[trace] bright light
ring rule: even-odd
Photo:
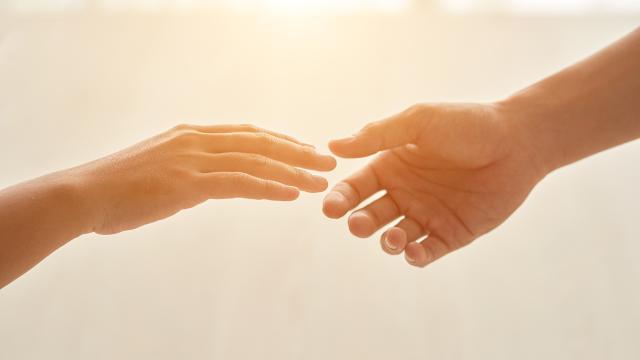
[[[65,11],[63,10],[78,8],[85,1],[81,0],[9,0],[3,5],[1,0],[0,1],[0,11],[4,5],[5,6],[12,11],[21,12],[41,12],[39,11],[48,12],[52,12]]]
[[[340,12],[375,11],[385,12],[405,10],[412,0],[4,0],[8,9],[16,11],[56,11],[86,9],[86,8],[116,10],[143,10],[204,9],[231,9],[248,11],[299,12]],[[3,0],[0,0],[0,8]]]
[[[283,13],[317,12],[326,13],[383,12],[400,12],[408,9],[413,4],[422,0],[0,0],[0,9],[21,12],[60,12],[68,10],[99,9],[125,11],[169,11],[176,10],[227,9],[252,12],[257,11]],[[447,12],[460,13],[493,13],[538,14],[570,14],[605,13],[627,14],[640,12],[640,0],[428,0],[434,4],[433,9],[442,9]]]
[[[627,13],[640,11],[640,1],[636,0],[439,0],[440,5],[444,10],[455,13],[469,13],[478,12],[482,13],[501,12],[521,14],[574,14],[597,13],[605,12],[612,13]]]
[[[566,12],[580,13],[585,12],[598,6],[601,1],[599,0],[565,0],[561,1],[553,0],[513,0],[509,2],[509,6],[514,12],[535,13],[543,13],[547,12],[568,13]]]
[[[295,11],[348,12],[366,10],[381,11],[398,11],[406,9],[409,4],[409,0],[227,0],[226,2],[233,7],[250,10],[255,9],[274,11],[284,11],[286,12]]]

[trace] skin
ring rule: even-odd
[[[349,158],[377,155],[370,163],[335,186],[324,199],[323,210],[330,218],[340,218],[350,211],[349,228],[355,236],[368,237],[397,219],[398,223],[388,228],[381,237],[382,249],[391,254],[404,254],[410,264],[422,267],[449,253],[466,245],[505,221],[522,203],[533,188],[551,171],[598,152],[640,137],[640,101],[640,29],[600,52],[502,101],[486,104],[420,104],[387,119],[369,124],[355,136],[330,142],[330,148],[338,156]],[[194,126],[182,125],[118,153],[84,165],[45,176],[0,191],[0,288],[9,283],[68,241],[87,233],[110,234],[132,229],[167,217],[210,199],[243,198],[288,201],[296,199],[300,191],[319,192],[327,187],[327,181],[300,168],[328,171],[336,166],[335,160],[290,137],[247,125]],[[365,200],[381,190],[385,195],[361,208]]]
[[[377,154],[368,164],[336,185],[325,197],[322,210],[329,218],[339,218],[350,212],[348,226],[353,235],[366,238],[385,227],[380,239],[382,250],[392,255],[403,254],[409,264],[422,267],[468,244],[503,223],[523,202],[534,187],[550,172],[601,151],[640,138],[640,28],[592,56],[501,101],[484,104],[420,104],[382,121],[370,123],[354,136],[332,141],[329,146],[336,155],[346,158],[359,158]],[[381,197],[363,206],[363,202],[378,192],[384,193]]]
[[[291,201],[299,197],[299,191],[320,192],[327,188],[327,181],[304,170],[330,171],[336,167],[334,157],[318,154],[311,145],[304,144],[288,136],[272,132],[249,125],[227,125],[207,126],[181,125],[112,155],[74,168],[47,175],[0,191],[0,287],[4,286],[31,268],[55,250],[75,238],[87,233],[112,234],[131,229],[165,218],[210,199],[240,198]]]

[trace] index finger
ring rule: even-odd
[[[264,133],[305,146],[315,148],[315,146],[301,141],[291,136],[266,129],[250,124],[223,124],[219,125],[180,125],[178,126],[191,129],[206,133],[226,133],[239,132],[260,133]]]
[[[331,191],[326,196],[323,202],[323,211],[329,218],[339,218],[345,215],[349,211],[353,209],[362,202],[382,189],[378,180],[378,176],[370,165],[365,166],[345,179],[335,185]]]
[[[258,154],[298,167],[309,169],[324,171],[329,171],[334,169],[336,165],[336,161],[332,156],[319,154],[316,150],[308,146],[303,145],[266,133],[234,132],[230,133],[217,133],[205,134],[203,146],[206,151],[215,153],[232,152],[238,152]]]

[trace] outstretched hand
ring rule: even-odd
[[[323,210],[328,217],[339,218],[351,211],[348,222],[350,231],[356,236],[366,238],[400,217],[399,223],[388,227],[381,237],[382,248],[389,254],[405,253],[405,258],[410,264],[422,267],[447,254],[466,245],[505,221],[520,205],[538,181],[544,177],[546,171],[518,125],[518,120],[508,115],[499,104],[437,104],[433,105],[418,105],[385,120],[369,124],[354,136],[330,142],[330,148],[336,155],[347,158],[365,157],[381,152],[365,166],[337,184],[325,198]],[[365,206],[360,206],[365,200],[383,190],[384,195]]]
[[[311,145],[304,144],[289,136],[262,129],[251,125],[221,125],[211,126],[181,125],[114,154],[77,167],[57,172],[0,190],[0,288],[19,276],[61,246],[85,233],[110,234],[132,229],[165,218],[210,199],[240,198],[288,201],[296,199],[300,191],[321,192],[327,188],[327,181],[304,170],[308,169],[326,171],[334,169],[337,163],[332,156],[319,154]]]
[[[134,228],[169,216],[183,209],[192,207],[209,199],[241,198],[289,201],[297,198],[300,190],[311,192],[322,192],[328,187],[325,179],[311,174],[301,168],[325,171],[334,169],[336,164],[334,157],[318,154],[311,145],[304,144],[288,136],[248,125],[223,125],[211,126],[181,125],[170,130],[115,154],[71,170],[75,178],[81,179],[83,198],[96,206],[86,206],[96,210],[92,217],[92,231],[103,234],[114,233]]]

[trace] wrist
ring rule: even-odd
[[[50,196],[63,216],[70,219],[68,223],[73,232],[76,237],[93,232],[94,226],[95,210],[87,193],[87,186],[86,182],[81,175],[76,173],[72,169],[52,174],[46,177],[46,181],[50,183]]]
[[[565,165],[564,156],[564,151],[561,146],[563,134],[552,128],[553,123],[551,111],[552,101],[547,101],[535,94],[536,90],[532,89],[527,89],[496,103],[497,107],[500,111],[507,127],[518,145],[519,150],[525,153],[533,165],[542,177]]]

